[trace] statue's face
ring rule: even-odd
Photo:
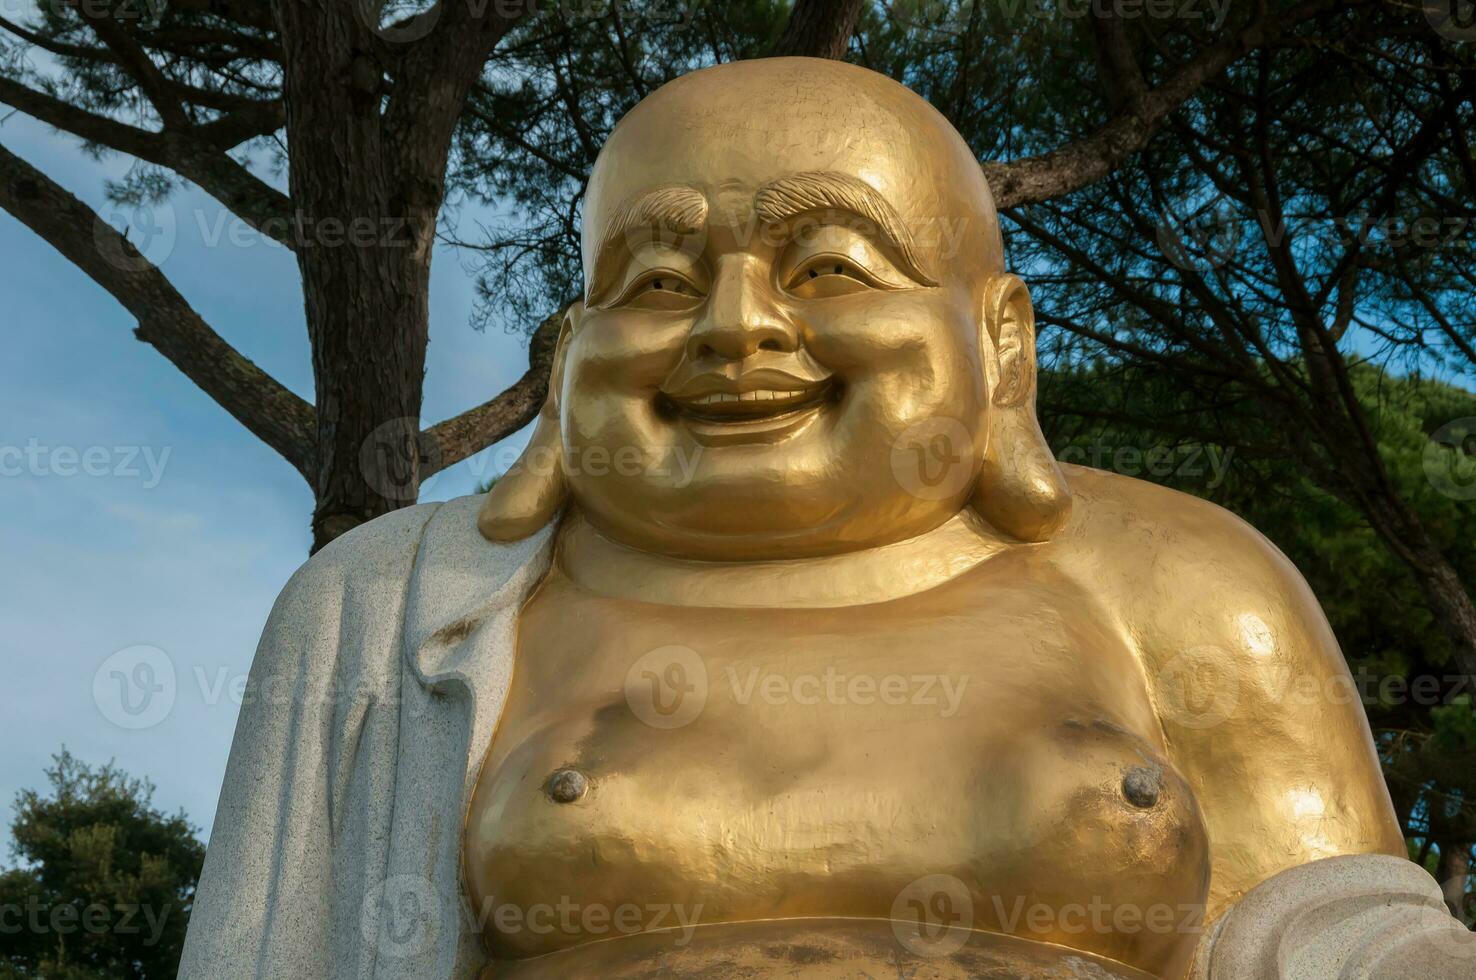
[[[589,182],[583,231],[586,303],[568,339],[560,401],[566,468],[573,497],[595,525],[613,538],[645,550],[712,561],[830,554],[899,540],[938,526],[962,508],[973,482],[954,473],[941,485],[907,472],[917,444],[968,469],[981,454],[988,409],[980,323],[984,282],[1000,267],[997,224],[977,162],[948,124],[912,92],[864,69],[806,58],[732,64],[681,78],[638,105],[611,135]]]

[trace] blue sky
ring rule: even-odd
[[[0,799],[8,805],[20,788],[40,786],[48,759],[64,744],[87,762],[111,760],[156,784],[156,804],[171,811],[182,806],[204,835],[209,833],[238,708],[230,693],[248,670],[258,635],[278,590],[307,554],[312,497],[302,477],[225,413],[152,348],[132,338],[134,320],[111,297],[21,224],[0,210],[0,295],[3,299],[4,384],[0,386],[0,657],[5,681],[0,696],[6,751],[0,755]],[[312,380],[297,269],[291,254],[252,235],[216,235],[223,210],[205,194],[189,189],[146,220],[166,230],[144,250],[224,338],[298,394],[312,400]],[[453,252],[440,251],[433,266],[432,324],[423,412],[428,423],[457,413],[504,389],[527,368],[522,338],[471,329],[472,285]],[[127,158],[93,161],[71,139],[16,113],[0,124],[0,142],[105,214],[103,181],[126,171]],[[117,706],[106,694],[118,651],[150,648],[121,658],[172,668],[176,685],[166,713],[145,728],[116,724]],[[444,499],[470,492],[527,437],[525,433],[431,480],[421,499]]]

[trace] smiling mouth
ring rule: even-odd
[[[684,418],[713,425],[738,425],[786,418],[821,406],[831,400],[834,387],[829,381],[803,388],[763,388],[724,392],[713,392],[697,396],[679,398],[668,395],[662,397],[672,412]]]

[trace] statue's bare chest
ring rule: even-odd
[[[911,881],[939,873],[973,895],[972,925],[994,931],[1017,932],[1021,900],[1122,892],[1106,882],[1127,872],[1172,899],[1197,892],[1205,844],[1195,802],[1166,761],[1140,667],[1104,616],[1063,582],[1043,587],[961,580],[908,599],[847,609],[690,609],[594,597],[554,575],[524,609],[512,688],[469,812],[466,859],[473,904],[489,896],[523,910],[561,895],[582,906],[662,908],[707,922],[815,916],[885,917]],[[569,934],[498,929],[489,921],[488,934],[503,955],[534,955],[595,938],[582,925]]]

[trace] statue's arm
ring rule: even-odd
[[[1385,787],[1361,698],[1325,617],[1306,582],[1285,556],[1253,529],[1226,512],[1196,500],[1162,538],[1171,545],[1155,562],[1153,612],[1141,611],[1144,665],[1171,757],[1193,787],[1209,833],[1212,867],[1207,933],[1196,960],[1196,980],[1319,980],[1351,971],[1374,980],[1476,978],[1476,944],[1444,908],[1437,883],[1410,861]]]
[[[369,791],[392,783],[397,719],[399,643],[405,591],[422,528],[437,505],[422,505],[370,522],[329,545],[294,574],[272,609],[250,671],[178,973],[181,980],[255,980],[366,975],[356,968],[364,953],[358,919],[383,850],[380,813],[390,806],[389,794]]]
[[[1257,531],[1224,510],[1186,497],[1182,512],[1168,519],[1163,551],[1155,558],[1152,594],[1139,599],[1140,647],[1151,692],[1171,756],[1192,786],[1204,816],[1212,848],[1211,916],[1278,871],[1335,855],[1381,853],[1403,856],[1407,853],[1383,779],[1360,694],[1315,596],[1291,562]]]

